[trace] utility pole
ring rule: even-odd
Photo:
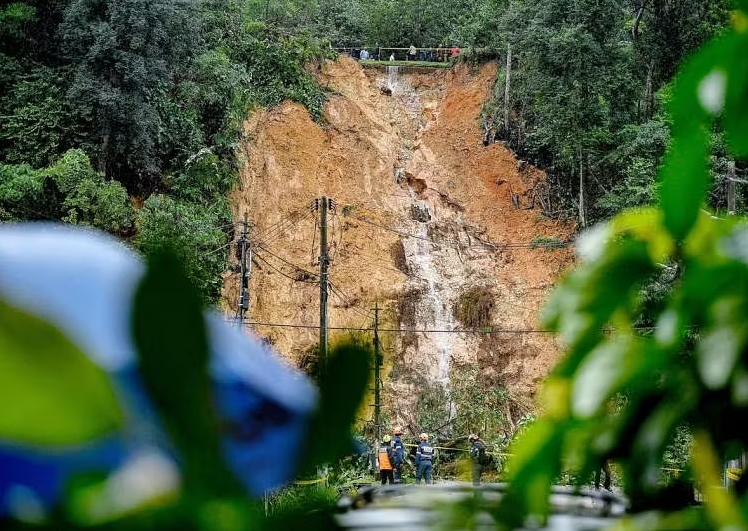
[[[374,347],[374,419],[376,434],[376,442],[381,441],[382,434],[381,411],[381,398],[380,394],[381,384],[380,371],[383,359],[382,358],[380,341],[378,333],[379,321],[379,310],[377,302],[374,310],[375,314],[374,327],[374,337],[373,341]]]
[[[240,242],[241,248],[241,269],[240,294],[238,304],[239,324],[242,325],[244,321],[244,314],[248,309],[249,303],[248,280],[251,273],[251,257],[252,251],[247,237],[248,227],[247,215],[245,211],[241,238]]]
[[[320,274],[320,335],[319,340],[320,372],[322,375],[326,373],[328,350],[328,313],[329,263],[327,239],[327,217],[329,200],[325,195],[319,199],[320,223],[320,254],[319,258]]]
[[[729,161],[728,164],[727,192],[727,205],[728,215],[734,215],[736,210],[735,199],[735,184],[736,170],[735,161]]]

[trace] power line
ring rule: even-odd
[[[480,246],[474,245],[466,246],[462,246],[438,242],[428,237],[417,235],[382,225],[362,217],[349,213],[348,212],[347,216],[373,226],[399,235],[403,237],[416,239],[428,242],[436,246],[446,247],[461,250],[476,248],[483,248],[487,247],[500,250],[532,248],[546,248],[565,247],[572,241],[568,240],[560,240],[553,245],[545,246],[541,243],[517,243],[513,242],[495,243],[483,242]]]
[[[344,307],[345,309],[349,309],[367,318],[367,319],[371,317],[371,312],[366,312],[357,308],[353,303],[353,299],[347,296],[338,288],[331,283],[333,282],[329,282],[330,287],[332,292],[340,299],[341,299],[345,306]]]
[[[298,271],[315,278],[319,278],[319,275],[294,264],[287,260],[274,253],[267,248],[261,244],[255,244],[257,248],[261,249],[262,251],[266,252],[275,258]]]
[[[310,329],[319,330],[319,325],[309,325],[286,323],[269,323],[249,321],[245,321],[244,324],[252,326],[262,326],[284,328],[293,328]],[[331,330],[354,331],[360,331],[364,332],[373,330],[373,328],[336,327],[327,327]]]
[[[286,231],[291,229],[312,214],[312,210],[310,209],[305,212],[302,210],[298,210],[294,211],[277,222],[253,235],[252,238],[257,244],[264,243],[268,243],[278,237]]]
[[[216,248],[199,255],[200,258],[203,258],[209,256],[218,252],[224,249],[225,249],[235,243],[235,239],[225,244],[220,246],[221,247]]]
[[[379,332],[408,333],[451,333],[474,334],[482,334],[486,335],[495,334],[556,334],[557,332],[553,330],[528,328],[524,329],[507,329],[491,327],[485,327],[481,329],[418,329],[396,328],[379,328]],[[313,325],[289,323],[280,323],[254,322],[246,321],[245,324],[259,326],[286,328],[320,329],[318,325]],[[372,327],[363,327],[359,328],[349,327],[330,327],[330,329],[339,330],[374,331]],[[631,330],[640,331],[655,330],[657,327],[636,327]],[[601,332],[613,332],[617,329],[608,328],[600,329]]]
[[[295,282],[303,282],[313,284],[317,284],[317,281],[313,281],[306,279],[301,278],[293,277],[285,273],[261,256],[255,251],[254,256],[260,260],[273,270],[285,277]]]
[[[465,329],[416,329],[394,328],[379,328],[379,332],[414,333],[470,333],[483,334],[506,333],[556,333],[555,331],[538,329],[491,329],[491,326],[484,329],[473,330]],[[259,326],[263,326],[285,328],[294,328],[319,329],[319,325],[312,325],[289,323],[245,322],[246,324]],[[373,328],[368,327],[364,328],[342,327],[329,327],[330,329],[345,330],[373,331]]]

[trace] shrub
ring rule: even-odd
[[[218,200],[214,205],[207,207],[188,202],[175,200],[163,195],[153,195],[145,202],[137,218],[138,233],[136,244],[144,253],[149,254],[164,247],[171,247],[181,259],[190,279],[199,290],[204,303],[214,303],[218,298],[222,286],[221,274],[226,268],[229,249],[228,243],[229,237],[225,228],[230,219],[230,213],[225,200]]]
[[[461,294],[458,299],[454,312],[456,319],[464,326],[468,328],[478,328],[488,326],[491,324],[494,305],[494,296],[489,288],[476,286]]]

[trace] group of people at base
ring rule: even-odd
[[[402,483],[402,470],[406,457],[405,446],[402,440],[402,428],[394,428],[393,436],[385,435],[382,439],[377,452],[377,460],[379,468],[381,485]],[[435,448],[429,441],[429,434],[421,433],[415,456],[415,484],[421,484],[422,479],[427,485],[432,483],[433,462],[435,457]],[[471,446],[469,452],[472,465],[472,480],[475,485],[480,484],[483,469],[488,463],[488,457],[486,453],[486,445],[476,434],[472,434],[467,438]]]
[[[377,463],[379,468],[381,485],[398,483],[402,483],[402,470],[405,459],[405,446],[402,440],[402,429],[396,428],[393,432],[393,437],[386,435],[383,437],[377,453]]]

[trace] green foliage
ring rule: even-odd
[[[112,432],[122,424],[122,413],[108,377],[56,328],[40,319],[12,307],[0,300],[0,400],[4,406],[0,408],[0,438],[14,443],[50,446],[63,446],[85,443],[99,436]]]
[[[507,434],[512,430],[503,412],[508,409],[510,400],[507,390],[481,376],[476,366],[467,365],[453,368],[450,377],[450,388],[449,397],[457,412],[453,426],[454,433],[459,434],[480,433],[485,442],[496,444],[500,442],[503,434]]]
[[[536,236],[530,243],[531,248],[535,249],[539,248],[550,249],[562,248],[566,245],[563,241],[555,237],[540,236]]]
[[[50,168],[35,170],[26,165],[0,165],[0,206],[14,219],[55,219],[75,224],[90,225],[115,234],[125,235],[131,231],[134,221],[134,212],[126,192],[120,184],[115,182],[105,182],[102,176],[93,169],[87,156],[81,150],[69,150]]]
[[[269,496],[268,513],[272,522],[277,523],[283,522],[288,515],[318,512],[323,508],[332,506],[337,501],[338,495],[337,490],[323,484],[310,486],[291,486]],[[268,528],[282,529],[282,527],[269,523]]]
[[[690,52],[726,27],[729,4],[723,1],[691,0],[684,2],[635,2],[548,0],[537,2],[520,0],[511,3],[499,19],[502,30],[489,44],[499,49],[511,44],[513,61],[509,101],[504,101],[505,69],[499,71],[492,101],[484,113],[489,127],[523,157],[547,170],[553,193],[554,212],[563,217],[577,216],[583,222],[612,216],[622,208],[651,204],[657,191],[654,179],[669,141],[659,100],[664,96],[677,66]],[[509,109],[509,125],[505,127],[503,110]],[[584,197],[584,209],[580,203],[580,191]]]
[[[302,475],[312,473],[317,465],[334,462],[350,453],[351,427],[354,423],[355,415],[359,408],[370,375],[369,365],[374,356],[371,345],[360,340],[346,339],[336,345],[326,363],[321,363],[320,387],[321,393],[318,408],[312,420],[309,430],[308,441],[300,470]]]
[[[229,251],[229,241],[230,213],[225,199],[216,199],[212,205],[206,205],[173,199],[163,195],[154,195],[147,199],[138,213],[137,224],[138,232],[135,241],[137,247],[147,255],[153,254],[166,247],[171,248],[179,257],[191,281],[199,290],[201,298],[205,303],[215,302],[220,294],[221,284],[221,274],[226,268]]]
[[[207,149],[203,149],[188,159],[185,163],[183,172],[176,176],[170,184],[171,192],[176,199],[203,205],[207,207],[222,200],[229,192],[235,181],[235,175],[217,155]]]
[[[748,332],[745,325],[748,314],[748,262],[745,251],[748,235],[741,219],[719,219],[702,211],[708,176],[706,156],[711,140],[705,133],[713,120],[745,112],[748,68],[740,58],[748,48],[748,18],[743,10],[736,15],[736,30],[704,47],[684,67],[677,80],[671,107],[673,139],[661,171],[660,209],[626,211],[582,236],[578,245],[583,262],[560,286],[546,307],[545,324],[557,330],[570,351],[549,377],[543,392],[544,415],[521,439],[512,462],[512,488],[495,515],[504,521],[519,525],[527,514],[546,515],[549,487],[564,465],[586,478],[607,459],[615,459],[623,470],[626,491],[635,512],[654,508],[663,511],[632,521],[633,528],[668,529],[710,529],[746,526],[745,490],[740,484],[734,493],[717,490],[720,463],[748,448],[748,433],[743,426],[726,420],[745,416]],[[708,492],[704,510],[684,508],[685,501],[674,498],[681,486],[667,487],[659,467],[682,462],[687,450],[702,492]],[[636,329],[645,302],[642,288],[665,264],[677,262],[676,279],[662,294],[662,304],[650,309],[654,331]],[[745,156],[748,134],[735,120],[723,120],[733,155]],[[610,403],[623,393],[627,403],[617,414],[610,413]],[[693,450],[689,450],[690,437],[684,426],[690,426],[694,435]]]
[[[448,428],[450,423],[449,398],[448,391],[443,385],[436,383],[428,383],[424,381],[420,383],[418,399],[415,410],[415,414],[416,424],[424,431],[432,435],[440,430],[444,430]]]
[[[165,249],[151,254],[147,273],[140,283],[135,295],[132,319],[133,335],[139,355],[139,368],[149,394],[159,412],[171,439],[180,452],[187,490],[196,495],[223,496],[241,493],[241,488],[222,460],[218,426],[211,398],[212,388],[208,375],[208,339],[200,299],[197,292],[190,284],[176,254]],[[179,378],[164,377],[177,367]]]
[[[158,110],[155,104],[159,92],[172,88],[174,70],[186,63],[196,44],[200,25],[193,22],[189,2],[158,2],[145,5],[137,0],[114,1],[108,0],[73,0],[67,5],[60,31],[66,51],[75,62],[75,77],[68,91],[69,100],[90,123],[89,138],[96,147],[96,163],[111,178],[117,179],[135,190],[152,189],[162,167],[158,154],[159,127]]]
[[[52,163],[72,141],[75,129],[73,113],[65,101],[65,77],[55,69],[43,67],[37,67],[29,74],[21,76],[19,72],[9,72],[4,76],[1,83],[8,86],[0,97],[0,108],[4,115],[3,126],[0,130],[0,156],[10,163],[28,163],[35,167],[43,167]]]
[[[308,56],[309,41],[302,38],[291,38],[278,42],[267,39],[250,39],[239,49],[239,57],[248,63],[248,75],[252,81],[250,92],[252,101],[267,106],[275,105],[286,99],[296,101],[304,105],[315,119],[320,119],[325,98],[323,91],[310,75],[303,69],[304,63]]]
[[[275,105],[288,98],[306,105],[314,117],[320,119],[325,96],[304,66],[332,54],[328,42],[302,32],[314,26],[318,12],[316,3],[245,3],[232,0],[218,5],[197,2],[165,1],[145,5],[139,0],[62,0],[51,2],[32,0],[0,6],[0,117],[0,162],[15,165],[4,167],[0,185],[0,218],[4,219],[54,219],[95,226],[122,236],[132,236],[134,214],[123,190],[136,196],[136,205],[153,195],[168,194],[202,221],[217,220],[214,231],[231,217],[223,198],[236,181],[236,155],[247,110],[253,105]],[[72,148],[87,153],[98,173],[88,170],[79,176],[75,188],[58,188],[54,176],[35,171],[53,165]],[[192,261],[191,274],[208,300],[216,300],[224,260],[211,260],[202,268]],[[154,197],[139,223],[151,232],[137,240],[153,248],[157,235],[169,236],[180,229],[157,231],[153,209],[162,204],[168,209],[159,217],[169,218],[174,205]],[[291,33],[258,18],[277,9],[288,12]],[[199,244],[211,239],[197,235],[190,242]],[[330,3],[328,13],[338,8]]]
[[[494,305],[494,295],[489,288],[479,286],[475,286],[459,295],[454,311],[455,318],[465,327],[475,329],[490,325],[492,321]]]
[[[25,35],[25,30],[27,25],[32,22],[36,14],[36,9],[32,6],[22,2],[14,2],[0,8],[0,42],[11,42],[21,40]]]

